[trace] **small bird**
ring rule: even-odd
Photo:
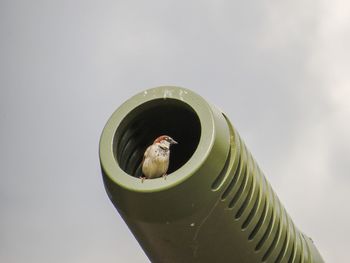
[[[142,163],[142,170],[143,176],[140,177],[143,183],[146,178],[150,179],[155,178],[162,176],[166,179],[167,171],[169,166],[170,148],[171,144],[179,144],[169,136],[165,135],[160,136],[146,149]]]

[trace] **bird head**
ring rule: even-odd
[[[168,149],[171,147],[169,146],[173,144],[177,144],[179,143],[174,140],[174,139],[167,135],[161,135],[163,136],[159,136],[154,142],[154,144],[159,144],[159,146],[163,148]]]

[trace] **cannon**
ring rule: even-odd
[[[227,116],[216,107],[192,91],[181,87],[163,86],[141,92],[128,100],[115,111],[107,122],[102,132],[99,149],[100,162],[105,189],[111,201],[151,261],[157,263],[225,262],[238,263],[278,262],[295,263],[324,263],[323,259],[311,239],[297,228],[274,192],[260,168]],[[180,143],[171,150],[169,171],[166,179],[162,178],[140,180],[143,155],[146,148],[161,134],[168,134]]]

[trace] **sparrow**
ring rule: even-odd
[[[142,163],[142,170],[143,176],[140,177],[143,183],[146,178],[150,179],[159,177],[164,176],[162,177],[166,178],[167,172],[169,165],[170,150],[170,146],[174,144],[179,144],[173,139],[167,135],[162,135],[155,139],[152,145],[149,146],[145,151]]]

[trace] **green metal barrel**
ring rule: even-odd
[[[149,258],[153,262],[171,263],[202,262],[223,262],[242,263],[269,262],[322,263],[323,261],[312,240],[297,229],[252,156],[228,119],[222,112],[198,95],[184,88],[166,86],[147,90],[138,94],[127,101],[116,110],[107,122],[100,139],[100,160],[105,187],[109,197]],[[145,149],[152,143],[155,138],[163,134],[169,135],[180,143],[171,149],[170,164],[167,178],[148,179],[143,182],[138,178],[141,174],[140,167]]]

